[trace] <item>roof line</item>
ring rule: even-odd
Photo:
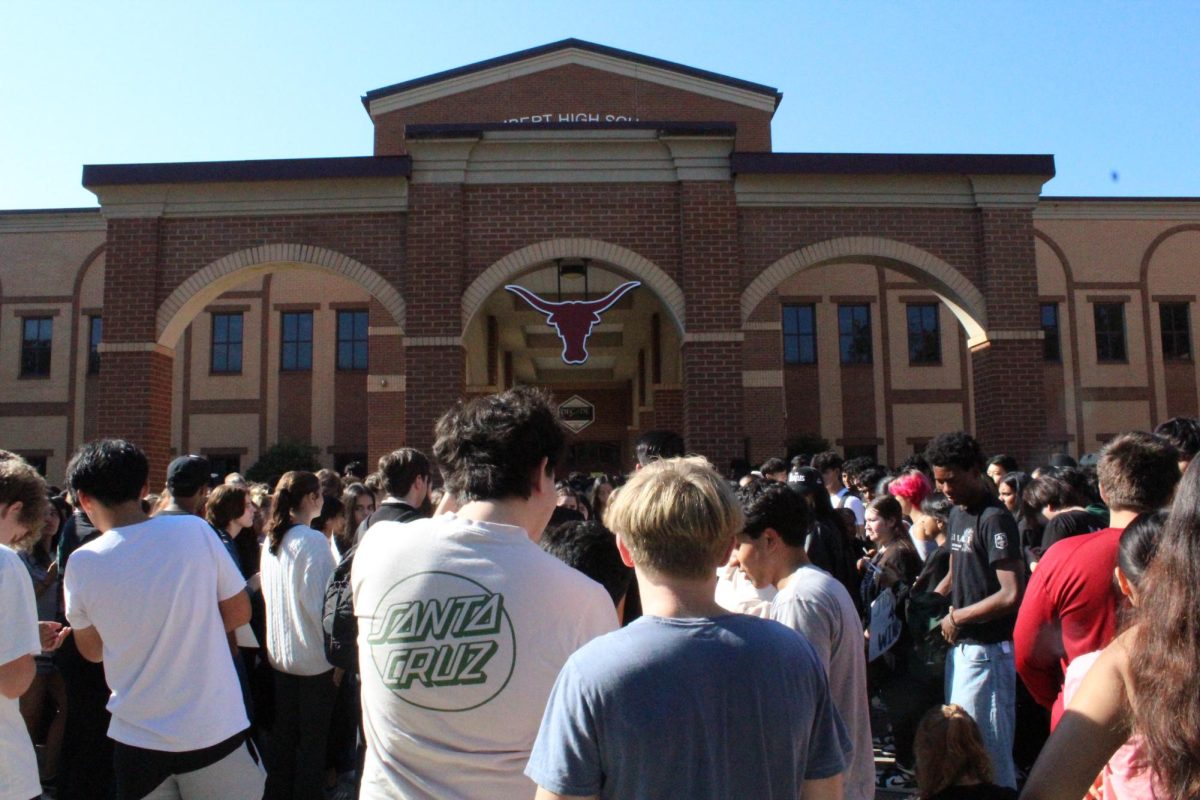
[[[93,207],[74,207],[52,208],[18,209],[0,209],[0,215],[9,216],[46,214],[72,214],[99,213],[101,209],[98,205]]]
[[[368,91],[361,98],[364,106],[369,110],[370,103],[381,98],[465,75],[514,63],[561,50],[574,48],[683,74],[772,97],[777,108],[783,94],[773,87],[624,50],[573,38],[558,41],[515,52]]]
[[[85,187],[112,185],[128,185],[170,183],[237,182],[393,177],[408,177],[411,173],[411,158],[407,156],[362,156],[346,157],[197,162],[84,165],[82,182]]]
[[[1054,157],[1050,155],[837,153],[778,153],[736,152],[731,155],[731,169],[734,174],[800,174],[804,173],[849,174],[961,174],[1040,175],[1051,176],[1055,174]]]
[[[1049,196],[1043,195],[1040,202],[1200,202],[1200,197],[1196,196],[1072,196]]]

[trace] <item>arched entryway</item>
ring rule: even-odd
[[[551,390],[559,403],[567,403],[568,426],[573,429],[562,471],[626,471],[632,460],[632,442],[639,431],[660,427],[682,429],[682,366],[680,357],[684,314],[682,291],[665,272],[635,252],[609,243],[585,239],[562,239],[539,243],[511,253],[484,271],[464,293],[463,305],[466,394],[475,395],[501,390],[515,384],[538,385]],[[621,291],[581,340],[584,356],[566,353],[566,338],[548,317],[506,286],[515,286],[551,303],[597,301]]]

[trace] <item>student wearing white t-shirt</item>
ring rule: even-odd
[[[49,642],[40,641],[35,595],[24,564],[12,547],[30,547],[39,537],[47,505],[45,483],[39,474],[25,461],[6,451],[0,451],[0,632],[0,711],[0,800],[28,800],[42,795],[34,747],[19,710],[18,698],[31,686],[36,672],[34,656],[61,643],[69,629],[61,629],[57,622],[46,623],[44,633]]]
[[[554,679],[570,654],[589,640],[618,627],[613,602],[605,589],[535,545],[556,506],[554,470],[565,444],[565,434],[546,395],[524,387],[457,405],[438,422],[434,452],[449,490],[461,504],[456,513],[405,523],[386,521],[373,524],[358,546],[351,574],[351,585],[357,621],[364,729],[368,747],[360,797],[369,800],[389,798],[459,798],[489,800],[532,797],[536,786],[523,774]]]
[[[250,620],[250,603],[240,571],[207,522],[192,515],[165,515],[150,520],[141,507],[150,467],[145,456],[136,446],[124,440],[103,440],[83,445],[71,459],[66,477],[74,495],[101,534],[73,552],[65,583],[66,613],[80,654],[90,661],[104,663],[106,679],[112,693],[107,706],[112,716],[108,734],[114,742],[115,789],[118,800],[141,798],[258,798],[265,778],[246,735],[249,725],[226,634]]]
[[[285,473],[278,482],[260,560],[261,587],[266,610],[266,652],[274,674],[274,720],[268,742],[268,777],[265,796],[268,800],[322,800],[327,741],[339,676],[325,657],[322,623],[325,589],[337,565],[327,537],[309,525],[321,512],[323,502],[320,482],[315,474],[303,470]]]
[[[778,591],[771,604],[769,617],[803,634],[815,649],[830,679],[830,695],[848,731],[853,749],[846,765],[845,800],[871,800],[875,795],[875,777],[862,626],[854,604],[845,586],[825,571],[813,565],[805,552],[805,540],[813,518],[806,502],[797,492],[779,483],[757,482],[738,490],[746,523],[737,538],[736,559],[756,587],[774,586]]]

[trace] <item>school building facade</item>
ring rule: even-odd
[[[783,154],[771,150],[771,119],[783,95],[770,87],[577,40],[567,40],[368,92],[362,100],[374,126],[374,155],[350,158],[86,166],[82,176],[100,208],[0,212],[0,445],[30,457],[57,480],[78,443],[103,434],[128,437],[146,448],[159,475],[173,453],[204,452],[226,469],[246,469],[275,441],[314,443],[331,467],[406,445],[429,449],[434,421],[454,399],[525,383],[551,388],[573,433],[566,468],[619,470],[631,462],[631,443],[642,430],[671,428],[720,466],[742,456],[756,462],[819,436],[843,450],[895,464],[939,432],[962,428],[975,432],[991,452],[1010,452],[1026,463],[1049,451],[1089,452],[1114,433],[1198,412],[1192,324],[1200,252],[1200,199],[1047,197],[1041,188],[1055,174],[1052,155]]]

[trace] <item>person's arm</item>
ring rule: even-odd
[[[243,625],[248,624],[251,618],[252,608],[248,593],[244,590],[238,592],[226,599],[218,602],[219,611],[226,632],[232,632]]]
[[[1055,618],[1054,605],[1047,591],[1046,580],[1054,574],[1052,562],[1049,569],[1041,569],[1033,574],[1019,608],[1014,631],[1014,658],[1017,672],[1036,702],[1047,708],[1053,707],[1061,686],[1061,659],[1063,652],[1061,628]]]
[[[94,663],[101,663],[103,659],[103,642],[101,636],[94,626],[82,628],[72,628],[76,646],[81,655],[87,660]]]
[[[942,631],[947,640],[952,643],[956,640],[959,628],[965,625],[985,622],[1008,615],[1016,611],[1020,603],[1022,593],[1024,576],[1024,562],[1020,559],[1006,559],[995,564],[996,575],[1000,586],[998,591],[969,606],[959,609],[953,609],[942,619]]]
[[[844,773],[832,777],[816,780],[806,780],[803,784],[800,796],[803,800],[842,800],[844,791]]]
[[[24,694],[32,683],[36,674],[35,662],[32,654],[26,654],[0,665],[0,695],[9,699],[17,699]]]
[[[599,795],[590,795],[586,796],[572,795],[564,795],[552,792],[539,786],[536,793],[535,800],[599,800]]]
[[[1089,787],[1104,765],[1129,737],[1130,731],[1127,685],[1125,676],[1128,654],[1123,636],[1107,648],[1089,671],[1062,718],[1042,750],[1021,796],[1025,800],[1075,800],[1086,795]]]

